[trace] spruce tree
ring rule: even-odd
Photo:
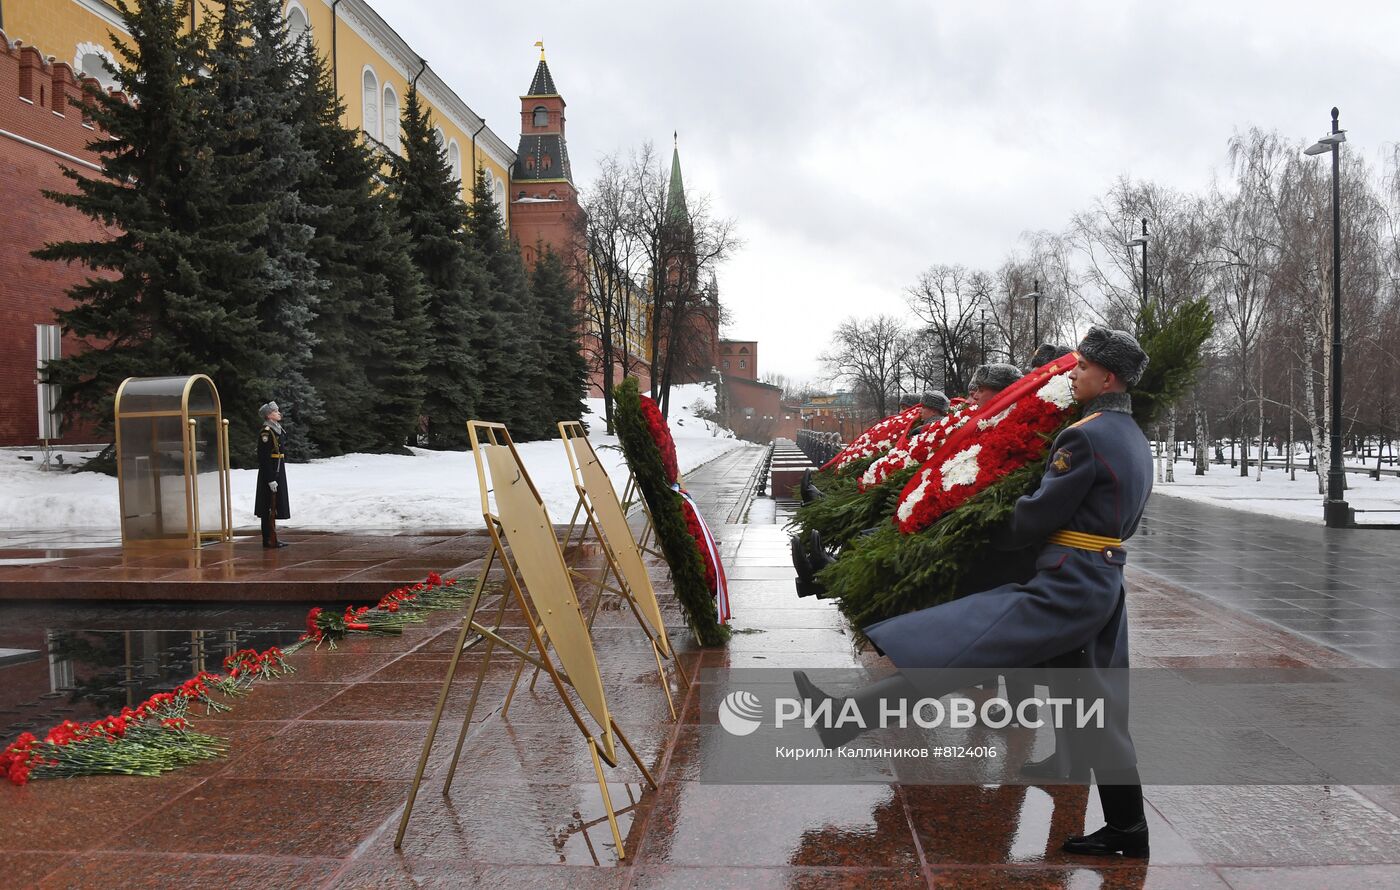
[[[325,418],[309,431],[322,454],[399,451],[416,433],[423,402],[426,324],[420,278],[409,251],[409,237],[394,205],[378,184],[379,160],[356,132],[341,125],[344,109],[325,64],[310,41],[303,38],[296,81],[302,100],[299,119],[302,141],[316,160],[301,186],[303,201],[322,210],[313,218],[316,231],[308,249],[325,284],[314,329],[316,339],[308,374],[324,405]]]
[[[482,310],[494,332],[491,342],[478,346],[483,366],[483,391],[480,410],[485,417],[498,417],[510,426],[515,437],[524,441],[552,436],[555,421],[548,416],[548,370],[545,366],[539,320],[518,246],[508,237],[501,214],[485,178],[485,170],[477,170],[468,220],[469,240],[483,260],[489,289]]]
[[[578,291],[562,260],[550,248],[545,247],[533,270],[531,289],[540,321],[541,347],[544,356],[543,365],[548,370],[546,403],[548,408],[545,414],[552,421],[577,420],[581,417],[587,384],[587,367],[578,338],[580,319],[577,309]]]
[[[298,116],[301,99],[296,88],[299,53],[289,37],[278,0],[223,0],[202,39],[207,76],[201,81],[208,140],[218,178],[207,220],[216,227],[222,207],[234,208],[239,216],[255,213],[260,223],[253,230],[229,232],[233,238],[247,237],[247,249],[258,254],[258,264],[249,263],[260,279],[259,287],[243,294],[256,305],[262,337],[271,355],[269,395],[283,407],[286,450],[300,458],[314,453],[306,430],[322,419],[321,402],[307,375],[315,339],[313,325],[323,285],[308,249],[315,231],[311,222],[322,210],[306,203],[299,188],[314,166],[314,155],[302,144]],[[257,405],[237,405],[236,409],[252,413]]]
[[[263,255],[239,236],[257,225],[257,217],[241,208],[218,208],[214,220],[207,217],[218,191],[218,172],[204,145],[204,109],[194,88],[199,62],[195,41],[183,32],[189,5],[171,0],[145,0],[136,7],[125,0],[115,0],[130,41],[115,37],[116,77],[124,98],[93,91],[89,114],[102,136],[88,146],[100,157],[104,176],[88,177],[66,168],[73,193],[45,192],[47,197],[120,233],[106,239],[51,243],[34,253],[39,258],[83,265],[95,274],[68,292],[74,307],[56,313],[62,328],[86,341],[86,350],[51,363],[47,379],[61,386],[63,411],[93,419],[100,430],[110,430],[114,392],[125,377],[208,373],[215,381],[234,435],[231,445],[236,457],[251,457],[256,402],[266,394],[265,372],[271,358],[259,333],[256,305],[246,299]]]
[[[466,422],[480,415],[478,408],[481,395],[480,359],[473,351],[479,323],[477,304],[486,287],[480,259],[474,256],[463,234],[467,214],[459,195],[460,183],[453,177],[444,146],[437,137],[427,109],[422,106],[415,88],[410,87],[405,104],[402,133],[403,156],[394,160],[390,187],[397,210],[407,226],[412,260],[422,278],[424,307],[428,328],[422,344],[425,356],[423,413],[427,414],[429,443],[435,447],[461,448],[467,445]]]

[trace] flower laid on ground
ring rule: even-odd
[[[241,649],[224,659],[223,666],[228,680],[241,691],[261,679],[269,679],[294,672],[294,668],[286,662],[285,653],[279,648],[274,646],[260,653],[253,649]]]
[[[387,594],[374,606],[347,607],[342,614],[316,607],[309,610],[306,620],[306,632],[288,651],[293,652],[310,642],[319,648],[322,641],[335,650],[337,641],[352,633],[387,635],[400,634],[406,624],[427,620],[416,612],[454,608],[471,595],[455,578],[444,579],[436,572],[429,574],[425,581],[396,589]]]
[[[192,703],[203,702],[208,711],[228,709],[208,696],[211,690],[223,688],[224,677],[203,672],[172,691],[153,695],[135,708],[125,707],[119,714],[86,723],[66,721],[50,729],[42,740],[27,732],[0,752],[0,774],[19,786],[33,779],[94,775],[157,775],[185,765],[220,756],[227,749],[224,740],[192,731],[187,716]]]
[[[189,718],[192,706],[203,705],[206,714],[232,709],[212,695],[215,691],[229,698],[243,694],[257,681],[283,676],[295,670],[285,659],[307,642],[327,639],[333,649],[335,640],[350,633],[399,633],[404,624],[426,620],[413,611],[452,608],[471,595],[454,579],[430,573],[424,581],[389,592],[376,607],[347,607],[343,614],[315,607],[307,614],[307,633],[286,651],[274,646],[261,652],[241,648],[223,660],[224,674],[202,672],[168,692],[156,693],[135,708],[125,707],[120,713],[86,723],[66,721],[50,729],[43,739],[26,732],[0,752],[0,777],[20,786],[34,779],[97,775],[157,775],[195,762],[219,757],[227,750],[226,740],[193,731]]]

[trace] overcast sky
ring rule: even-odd
[[[543,38],[555,82],[567,102],[568,142],[576,184],[586,189],[599,157],[652,141],[667,152],[677,130],[687,188],[710,196],[718,214],[734,218],[745,246],[719,273],[722,298],[733,314],[727,336],[760,341],[760,371],[816,379],[831,329],[843,316],[907,311],[902,292],[931,263],[995,267],[1026,231],[1061,228],[1123,174],[1187,190],[1203,189],[1223,163],[1226,143],[1235,129],[1256,125],[1306,139],[1325,133],[1331,105],[1339,105],[1352,149],[1377,162],[1399,134],[1400,4],[1199,2],[832,2],[655,2],[372,0],[374,7],[511,146],[518,140],[519,102],[539,57],[532,43]]]

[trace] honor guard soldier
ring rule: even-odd
[[[276,402],[268,402],[258,410],[264,421],[259,434],[258,449],[258,472],[255,502],[255,513],[261,520],[263,548],[278,548],[288,546],[277,539],[276,520],[289,518],[290,513],[285,466],[285,457],[282,444],[283,429],[280,423],[282,415]]]
[[[1151,449],[1132,416],[1128,389],[1136,384],[1147,366],[1147,355],[1129,333],[1093,326],[1078,347],[1079,363],[1070,374],[1074,397],[1083,407],[1083,417],[1060,433],[1051,447],[1047,469],[1036,492],[1019,499],[997,545],[1006,548],[1038,546],[1034,576],[1024,583],[1007,584],[875,623],[863,632],[900,669],[956,669],[954,675],[981,675],[1044,664],[1081,669],[1075,673],[1110,697],[1106,725],[1094,751],[1056,751],[1073,765],[1066,773],[1085,778],[1092,768],[1108,825],[1092,834],[1068,839],[1062,848],[1071,853],[1146,857],[1149,847],[1136,754],[1128,731],[1125,671],[1128,665],[1128,630],[1123,572],[1127,553],[1121,543],[1136,531],[1152,489],[1153,469]],[[897,674],[850,695],[868,725],[874,725],[884,700],[947,694],[955,689],[930,689]],[[800,695],[816,701],[829,697],[800,672],[794,673]],[[827,745],[841,745],[857,732],[844,727],[819,728]]]

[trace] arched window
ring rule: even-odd
[[[383,105],[383,141],[391,151],[398,153],[400,146],[400,132],[397,96],[392,86],[386,84],[384,88]]]
[[[495,183],[494,194],[494,198],[502,217],[504,223],[507,210],[506,205],[506,184],[503,178],[498,178]]]
[[[483,172],[483,176],[488,194],[493,194],[495,185],[495,177],[493,172],[489,169],[485,169]]]
[[[104,89],[118,86],[114,73],[108,71],[106,63],[115,63],[110,52],[100,45],[89,43],[78,44],[73,66],[76,73],[96,79]]]
[[[372,68],[366,67],[363,72],[362,91],[362,128],[366,135],[375,140],[379,140],[381,135],[378,98],[379,94],[378,80]]]
[[[447,141],[444,132],[441,127],[435,127],[434,134],[436,140],[436,144],[441,147],[446,147]]]
[[[535,166],[535,158],[531,155],[527,155],[525,159],[525,166],[527,170],[534,170]]]
[[[454,178],[460,182],[462,179],[462,169],[460,148],[454,138],[448,145],[447,154],[449,164]]]
[[[543,106],[536,106],[533,110],[533,126],[537,128],[544,128],[548,126],[549,122],[549,117],[548,110]]]
[[[544,170],[548,170],[552,168],[552,155],[546,154],[541,157],[541,168]]]
[[[285,17],[287,25],[287,35],[289,42],[297,43],[309,29],[309,21],[306,13],[299,2],[292,0],[285,9]]]

